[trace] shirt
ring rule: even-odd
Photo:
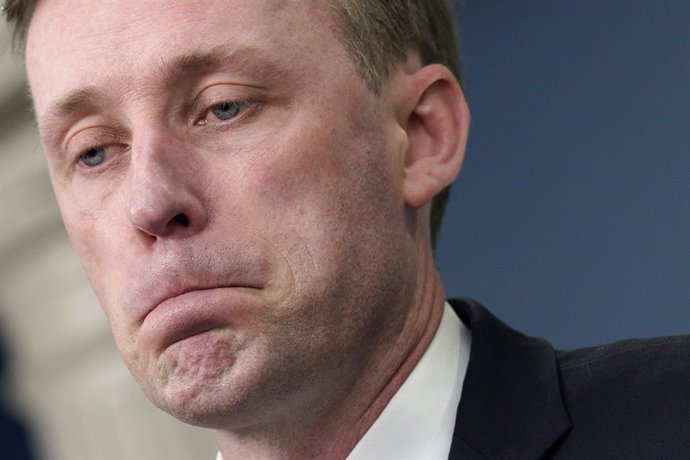
[[[385,459],[408,460],[447,460],[450,451],[456,416],[469,359],[471,344],[471,334],[447,302],[439,328],[428,348],[411,373],[375,422],[349,455],[347,460],[380,460]]]

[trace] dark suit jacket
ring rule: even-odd
[[[528,337],[508,327],[477,303],[465,300],[450,300],[451,305],[472,332],[471,352],[449,458],[466,460],[483,459],[690,459],[690,336],[624,341],[605,346],[565,352],[556,351],[544,340]]]

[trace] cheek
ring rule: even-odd
[[[66,230],[89,280],[97,295],[100,295],[99,283],[103,268],[100,262],[102,258],[100,251],[102,244],[99,245],[100,235],[96,220],[92,213],[81,211],[70,203],[61,202],[59,206],[61,210],[62,217]]]
[[[404,228],[404,200],[400,191],[401,181],[396,182],[395,163],[388,160],[390,153],[382,137],[373,133],[363,128],[358,132],[330,130],[310,132],[306,135],[283,140],[281,150],[259,155],[247,180],[246,194],[251,222],[261,222],[257,229],[284,258],[292,269],[297,285],[312,292],[352,282],[354,277],[365,278],[375,267],[369,261],[378,256],[365,249],[372,248],[374,253],[391,251],[389,244],[399,244],[401,235],[390,233],[395,229]]]
[[[97,271],[93,265],[97,265],[107,257],[108,239],[114,229],[112,221],[117,206],[112,191],[101,190],[99,185],[82,179],[73,179],[69,181],[52,182],[64,224],[68,234],[79,256],[88,272]]]
[[[65,228],[92,287],[114,331],[119,328],[114,326],[124,321],[117,317],[120,312],[113,306],[118,304],[116,299],[123,287],[128,285],[125,268],[127,263],[124,238],[123,234],[118,235],[117,224],[112,220],[113,213],[110,207],[112,203],[104,203],[99,207],[83,206],[83,202],[66,193],[61,193],[56,190],[56,195],[64,224]]]
[[[366,214],[368,208],[377,208],[384,204],[379,200],[384,196],[389,200],[394,197],[396,188],[391,182],[391,166],[385,164],[387,154],[383,141],[372,128],[345,127],[326,129],[319,129],[325,126],[338,125],[337,120],[308,124],[309,129],[299,129],[293,126],[285,131],[294,133],[270,144],[280,147],[257,156],[250,169],[247,196],[263,204],[262,215],[269,213],[273,222],[291,223],[309,221],[327,221],[332,218],[355,217],[354,208]]]

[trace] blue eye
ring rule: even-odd
[[[226,121],[231,119],[237,116],[243,108],[243,104],[238,102],[225,102],[215,105],[210,109],[213,114],[218,120],[222,121]]]
[[[79,162],[88,167],[94,167],[98,166],[104,162],[106,154],[107,148],[104,146],[89,149],[79,156]]]

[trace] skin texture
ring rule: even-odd
[[[45,0],[39,4],[29,31],[26,59],[30,84],[52,180],[65,225],[106,314],[125,362],[149,398],[158,406],[186,422],[214,428],[225,458],[344,458],[382,410],[427,347],[439,323],[444,294],[431,257],[428,224],[429,200],[455,177],[462,162],[469,118],[462,94],[450,72],[438,65],[421,68],[414,56],[401,66],[379,97],[370,92],[358,76],[332,19],[319,1],[250,0],[162,1],[105,0],[98,2]]]

